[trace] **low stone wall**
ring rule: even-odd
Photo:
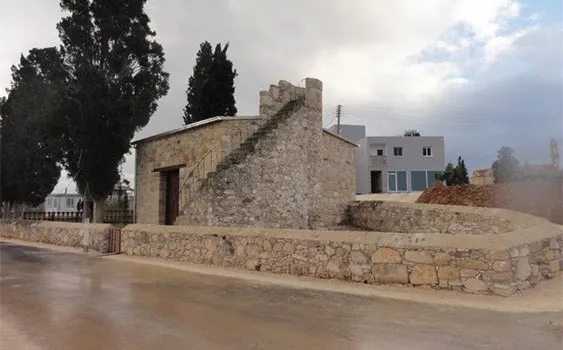
[[[548,223],[545,219],[501,209],[496,209],[422,204],[385,201],[357,201],[348,207],[348,224],[365,229],[383,232],[409,233],[420,232],[448,234],[466,234],[487,235],[504,233]]]
[[[563,233],[559,227],[549,224],[545,224],[530,229],[484,236],[477,235],[411,234],[383,233],[379,232],[299,230],[244,228],[140,225],[129,225],[122,230],[122,252],[129,255],[178,260],[193,263],[242,268],[276,273],[340,279],[366,283],[392,283],[464,291],[469,293],[509,295],[532,286],[542,280],[551,278],[555,272],[561,270],[562,259]]]
[[[51,244],[60,246],[83,247],[83,232],[84,224],[80,223],[24,221],[19,220],[17,221],[0,221],[0,237],[16,239],[27,241]],[[89,224],[89,248],[98,251],[105,253],[109,251],[109,231],[112,226],[108,224]]]

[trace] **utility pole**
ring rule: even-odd
[[[5,215],[5,210],[3,206],[2,193],[1,171],[1,160],[2,156],[1,147],[1,137],[2,123],[0,118],[0,215],[1,213],[0,218],[4,219],[3,218],[7,215]]]
[[[337,134],[340,135],[341,133],[340,124],[341,126],[341,115],[342,105],[339,104],[337,107]]]

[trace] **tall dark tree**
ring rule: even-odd
[[[200,49],[197,54],[196,63],[193,69],[193,75],[189,77],[188,84],[188,88],[186,92],[188,102],[184,110],[184,123],[187,124],[210,118],[212,114],[211,102],[208,89],[206,86],[210,76],[210,72],[213,61],[213,52],[211,44],[206,41],[200,44]]]
[[[53,119],[60,107],[60,91],[65,82],[65,75],[63,61],[56,48],[46,48],[44,49],[32,49],[26,57],[22,56],[19,65],[12,67],[12,82],[7,98],[0,100],[1,130],[2,134],[1,143],[1,185],[2,201],[14,204],[25,204],[35,206],[43,202],[46,196],[52,192],[58,181],[61,169],[59,164],[61,156],[58,139],[52,136]]]
[[[514,181],[518,179],[520,175],[520,170],[519,163],[514,154],[514,150],[509,147],[502,147],[498,152],[497,156],[497,160],[493,162],[492,166],[494,181],[496,183],[500,183]]]
[[[187,104],[184,110],[184,123],[187,124],[218,116],[233,116],[238,112],[235,105],[234,92],[235,92],[234,83],[237,73],[227,56],[228,44],[223,47],[218,43],[213,51],[210,43],[206,41],[200,45],[200,49],[197,54],[196,63],[193,70],[193,75],[188,79],[187,100]]]
[[[168,73],[163,71],[164,55],[162,47],[153,38],[156,33],[149,28],[149,18],[143,9],[147,0],[61,0],[61,7],[66,15],[57,26],[62,44],[61,50],[66,64],[69,78],[68,87],[65,93],[65,109],[59,121],[60,134],[64,142],[64,166],[77,183],[78,190],[89,199],[100,200],[111,194],[119,178],[118,168],[130,148],[130,142],[137,130],[146,125],[157,107],[157,101],[168,92]]]

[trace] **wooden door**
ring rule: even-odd
[[[179,169],[175,169],[166,171],[166,187],[165,222],[166,225],[173,225],[178,215],[179,211]]]

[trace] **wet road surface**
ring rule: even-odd
[[[352,349],[422,349],[489,349],[562,350],[563,332],[550,328],[548,321],[559,315],[553,313],[531,314],[502,313],[413,303],[409,302],[285,288],[245,282],[240,280],[195,274],[162,267],[114,261],[98,257],[56,252],[0,242],[0,322],[20,331],[37,349],[303,349],[311,350]]]

